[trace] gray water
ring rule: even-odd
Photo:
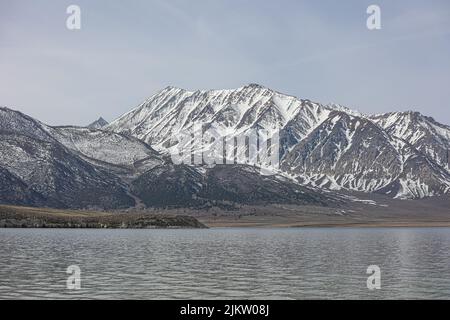
[[[425,298],[450,299],[450,228],[374,228],[254,229],[230,229],[188,230],[95,230],[35,229],[0,229],[0,299],[16,298],[25,299],[209,299],[377,299],[410,299]],[[68,290],[66,283],[68,265],[78,265],[81,269],[81,290]],[[367,279],[366,269],[370,265],[378,265],[381,270],[381,290],[369,290],[366,283]]]

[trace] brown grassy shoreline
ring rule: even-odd
[[[128,228],[137,229],[164,228],[206,228],[206,226],[193,217],[182,215],[171,215],[140,213],[110,213],[91,211],[61,210],[57,209],[39,208],[8,206],[0,205],[0,228],[117,228],[124,229]]]
[[[271,206],[243,206],[235,211],[220,210],[216,208],[211,210],[197,210],[184,208],[172,209],[156,209],[140,210],[130,209],[126,211],[106,212],[23,207],[0,205],[0,227],[23,228],[133,228],[137,229],[148,228],[195,228],[218,227],[287,228],[309,228],[314,227],[331,228],[335,227],[358,228],[391,227],[450,227],[450,212],[448,208],[449,201],[447,197],[439,204],[436,200],[430,201],[424,200],[417,202],[393,201],[385,202],[386,206],[370,206],[359,203],[343,208],[275,205]]]

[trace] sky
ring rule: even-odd
[[[326,104],[337,103],[369,114],[393,111],[416,110],[433,117],[440,122],[450,125],[450,1],[416,0],[321,0],[317,1],[283,0],[141,0],[0,0],[0,105],[19,110],[51,125],[86,125],[101,116],[110,121],[133,108],[148,97],[169,85],[191,90],[237,88],[249,83],[257,83],[284,93]],[[70,30],[66,27],[67,7],[74,4],[81,8],[81,30]],[[368,5],[377,4],[381,10],[381,30],[369,30],[366,25]]]

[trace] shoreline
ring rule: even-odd
[[[338,210],[334,208],[308,207],[283,208],[277,207],[243,208],[238,211],[225,211],[213,212],[182,209],[167,210],[102,212],[96,211],[68,210],[0,205],[0,228],[49,228],[72,229],[188,229],[211,228],[350,228],[411,228],[450,227],[450,213],[423,214],[419,213],[395,213],[378,212],[366,206],[357,210]]]
[[[173,215],[138,213],[110,213],[89,211],[64,210],[43,208],[21,207],[0,205],[0,228],[44,228],[48,229],[52,228],[61,229],[179,229],[183,228],[190,229],[208,228],[192,216],[182,215]]]
[[[398,223],[394,222],[378,223],[380,222],[372,223],[368,222],[364,223],[338,223],[334,224],[328,223],[306,224],[298,224],[294,223],[290,224],[263,224],[253,223],[245,224],[221,223],[213,224],[202,222],[210,228],[254,228],[263,229],[280,228],[293,229],[297,228],[301,229],[306,228],[354,228],[368,228],[366,229],[375,228],[450,228],[450,222],[444,221],[446,222],[410,222]]]
[[[381,228],[390,229],[401,228],[405,229],[412,228],[410,229],[431,228],[450,228],[450,223],[434,224],[435,223],[430,224],[426,223],[418,224],[411,224],[337,224],[333,225],[329,224],[305,225],[256,225],[258,224],[250,225],[206,225],[206,227],[198,228],[199,227],[169,226],[165,227],[159,226],[133,227],[134,226],[126,227],[113,227],[65,226],[12,226],[8,227],[0,225],[0,229],[42,229],[89,230],[187,230],[210,229],[292,229],[374,229]]]

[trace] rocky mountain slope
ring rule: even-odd
[[[279,149],[281,165],[272,169],[279,174],[283,174],[305,185],[338,190],[350,190],[381,193],[396,198],[420,198],[448,193],[450,189],[449,161],[450,131],[448,127],[418,113],[395,113],[384,115],[368,116],[338,105],[324,105],[283,94],[256,84],[252,84],[233,90],[189,91],[173,87],[168,87],[152,96],[137,107],[111,123],[105,129],[141,139],[164,154],[174,154],[178,152],[181,135],[195,131],[199,124],[203,131],[212,129],[220,136],[234,141],[254,130],[263,132],[268,137],[279,131],[280,141]],[[193,153],[204,152],[213,148],[213,143],[196,139],[192,144]],[[235,141],[235,158],[243,158],[248,152],[248,145],[240,149]],[[189,154],[182,159],[188,162],[192,159]]]
[[[354,191],[379,194],[401,199],[421,198],[448,194],[450,190],[450,128],[416,112],[401,112],[378,115],[365,115],[338,105],[325,105],[283,94],[256,84],[251,84],[234,90],[189,91],[172,87],[165,88],[110,124],[99,121],[89,127],[56,127],[48,126],[19,112],[6,108],[0,108],[0,204],[40,206],[63,208],[96,208],[105,209],[139,207],[237,208],[241,205],[260,206],[276,204],[324,206],[339,206],[350,198],[340,194]],[[231,148],[225,148],[225,159],[237,163],[222,165],[189,164],[174,165],[171,156],[179,149],[181,136],[199,131],[212,131],[219,137],[232,142]],[[272,163],[262,171],[260,167],[263,159],[259,156],[256,163],[249,162],[250,142],[241,139],[254,131],[263,138],[259,143],[271,141],[278,133],[280,145],[272,146],[272,152],[279,152],[280,164]],[[215,146],[215,139],[198,139],[193,138],[188,147],[197,155],[210,152]],[[190,162],[192,154],[185,153],[182,160]]]
[[[222,171],[227,172],[226,179],[217,176],[218,168],[205,169],[201,167],[175,166],[167,159],[141,140],[118,133],[82,127],[51,127],[21,113],[7,108],[0,108],[0,204],[6,204],[53,207],[58,208],[85,208],[116,209],[133,207],[137,205],[152,207],[189,207],[200,208],[217,205],[224,208],[235,208],[235,204],[258,203],[285,203],[327,205],[341,202],[342,198],[324,194],[319,191],[300,186],[283,177],[264,177],[253,167],[244,167],[237,168],[226,166]]]
[[[408,112],[396,112],[373,116],[369,118],[385,129],[388,133],[409,143],[421,152],[427,155],[427,157],[434,161],[440,166],[450,172],[450,126],[444,125],[439,123],[432,118],[423,115],[417,112],[410,111]]]
[[[446,171],[405,141],[389,134],[376,124],[365,118],[354,116],[338,111],[333,111],[327,119],[289,152],[283,160],[282,168],[296,177],[303,183],[309,183],[319,187],[334,189],[344,188],[350,190],[381,193],[395,197],[418,198],[446,193],[450,187],[450,176]]]
[[[0,202],[8,204],[37,205],[64,208],[77,208],[98,207],[105,208],[128,207],[134,205],[134,199],[128,195],[124,185],[115,175],[82,159],[56,140],[46,129],[45,125],[19,112],[4,108],[0,108],[0,183],[1,187]]]
[[[108,125],[109,124],[106,120],[101,117],[100,118],[88,125],[87,128],[94,129],[100,129]]]
[[[167,207],[183,207],[183,206],[200,208],[219,207],[232,207],[236,204],[253,205],[281,204],[314,205],[321,206],[338,205],[343,202],[343,198],[301,186],[280,176],[261,176],[258,169],[250,166],[238,165],[220,165],[209,168],[201,168],[184,165],[167,165],[155,167],[141,176],[133,182],[134,193],[140,197],[148,206]]]
[[[50,135],[63,145],[91,164],[102,167],[122,177],[134,178],[157,165],[161,165],[163,161],[159,153],[154,150],[147,144],[135,138],[112,132],[80,127],[53,127],[45,126],[45,128]]]

